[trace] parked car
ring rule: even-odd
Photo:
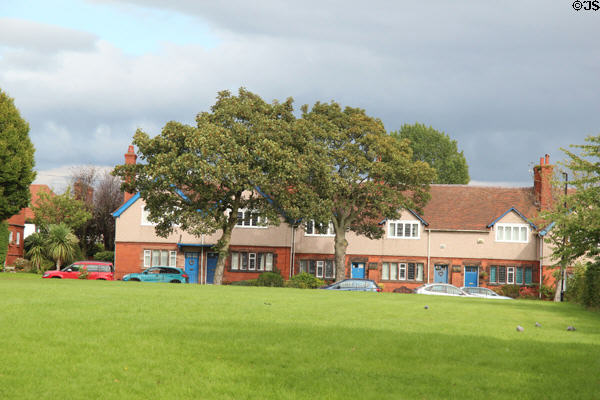
[[[180,283],[187,283],[189,279],[188,275],[186,275],[182,269],[173,267],[161,266],[155,266],[147,269],[141,273],[133,273],[123,276],[122,280],[125,281],[159,282]]]
[[[334,290],[353,291],[365,291],[380,292],[383,290],[373,280],[352,278],[333,283],[329,285],[321,287],[320,289]]]
[[[434,295],[453,296],[463,296],[468,297],[469,295],[457,287],[449,284],[437,283],[431,283],[420,286],[413,291],[418,294]]]
[[[65,279],[78,279],[82,272],[87,271],[88,275],[87,279],[92,280],[114,280],[114,269],[113,264],[109,262],[91,261],[78,261],[58,271],[51,270],[44,273],[42,277],[44,278]]]
[[[500,295],[492,290],[488,288],[480,287],[462,287],[461,289],[469,295],[471,296],[487,298],[492,299],[513,299],[510,297]]]

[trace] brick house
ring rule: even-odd
[[[8,249],[5,265],[12,265],[16,259],[24,257],[24,239],[28,236],[36,231],[35,225],[31,223],[34,217],[33,211],[29,206],[20,210],[20,212],[7,220],[9,232]],[[30,199],[30,204],[36,204],[40,192],[44,191],[49,193],[53,193],[48,186],[43,184],[32,184],[30,187],[31,198]]]
[[[347,233],[346,276],[368,278],[383,284],[385,292],[402,288],[413,288],[429,282],[446,282],[459,286],[536,285],[549,272],[551,250],[543,240],[545,224],[537,219],[540,210],[549,209],[553,203],[552,177],[553,168],[547,155],[534,170],[534,186],[525,188],[483,187],[464,185],[431,185],[431,199],[420,215],[406,209],[397,221],[383,221],[385,234],[381,239],[371,240],[351,232]],[[295,228],[283,222],[278,227],[262,227],[259,220],[239,210],[238,224],[233,231],[223,279],[229,282],[256,278],[262,272],[276,269],[286,279],[303,271],[326,280],[334,279],[334,236],[332,227],[317,227],[310,223]],[[147,218],[143,201],[138,194],[126,194],[126,203],[113,214],[116,220],[115,268],[118,277],[155,265],[171,265],[186,269],[193,283],[212,283],[217,256],[211,248],[219,238],[218,234],[195,237],[177,229],[167,238],[158,238]],[[135,163],[135,155],[131,145],[125,157],[127,163]]]

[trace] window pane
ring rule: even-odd
[[[527,242],[527,228],[525,227],[521,227],[520,230],[521,234],[520,237],[520,241],[525,242]]]
[[[498,267],[498,283],[506,283],[506,267]]]
[[[158,250],[152,250],[152,266],[157,265],[159,265],[160,261],[160,251]]]
[[[400,263],[399,266],[399,279],[402,280],[406,280],[406,264],[402,263]]]
[[[308,269],[307,267],[308,261],[304,260],[300,260],[300,273],[308,273]]]
[[[390,266],[390,280],[397,280],[398,278],[398,270],[397,263],[391,263]]]
[[[532,268],[528,267],[526,267],[525,270],[525,284],[531,284],[532,282]]]
[[[231,269],[234,270],[238,270],[239,268],[239,253],[235,252],[232,252],[231,259]]]
[[[314,228],[314,221],[309,221],[306,223],[305,232],[307,234],[313,234]]]
[[[495,283],[497,282],[496,277],[496,273],[497,269],[495,266],[491,266],[490,269],[490,283]]]
[[[169,256],[168,251],[164,250],[162,250],[161,253],[161,261],[160,259],[161,266],[168,266],[168,258]]]
[[[523,268],[521,267],[517,267],[516,276],[516,283],[519,284],[519,285],[523,283]]]
[[[317,277],[321,278],[323,277],[324,261],[317,261],[316,274]]]
[[[498,241],[502,241],[504,239],[503,232],[503,227],[501,226],[497,226],[496,237],[496,238]]]
[[[256,253],[249,253],[249,270],[256,270]]]
[[[511,232],[512,232],[511,228],[509,227],[505,227],[504,232],[504,240],[508,241],[512,240]]]
[[[507,270],[507,283],[512,284],[514,283],[514,267],[508,267]]]
[[[310,260],[312,261],[309,261],[309,273],[313,275],[317,274],[316,273],[316,262],[314,260]]]
[[[258,213],[252,213],[252,217],[251,224],[253,226],[258,226],[258,222],[259,216],[258,218]]]
[[[240,270],[247,270],[248,268],[248,253],[244,252],[245,253],[241,253],[241,261]]]
[[[250,226],[250,222],[251,214],[249,211],[245,211],[244,214],[243,225],[246,226]]]
[[[421,281],[423,281],[423,272],[424,266],[422,263],[418,263],[420,264],[417,264],[417,275],[416,280]]]
[[[151,251],[149,250],[144,250],[144,267],[148,268],[149,267],[151,266]]]
[[[410,280],[415,280],[415,264],[413,263],[408,263],[408,272],[407,279]]]
[[[418,231],[419,225],[415,223],[416,224],[412,224],[412,237],[414,237],[414,238],[418,237]]]
[[[325,277],[328,278],[333,278],[334,276],[334,270],[333,266],[334,264],[333,260],[327,260],[326,262],[325,273]]]
[[[387,263],[383,263],[382,266],[382,280],[389,280],[389,264]]]
[[[177,252],[175,251],[170,251],[169,254],[169,266],[176,267],[176,260]]]
[[[272,271],[273,269],[273,253],[266,253],[265,256],[265,270],[268,271]]]
[[[259,271],[263,271],[264,269],[264,253],[257,253],[257,268]]]
[[[243,225],[243,213],[242,211],[238,211],[237,214],[237,225]]]

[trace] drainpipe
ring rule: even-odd
[[[430,248],[431,234],[431,230],[429,229],[427,230],[428,234],[427,253],[427,283],[430,283]]]
[[[296,228],[295,223],[292,223],[291,228],[292,235],[291,235],[290,256],[290,264],[289,279],[291,279],[293,274],[294,261],[295,255],[295,234]]]
[[[204,265],[203,261],[204,249],[204,234],[202,234],[201,237],[201,245],[202,243],[201,250],[200,269],[199,274],[200,272],[200,284],[201,284],[205,283],[204,274]]]
[[[539,236],[540,249],[539,254],[540,254],[539,267],[539,285],[538,296],[540,300],[542,297],[541,290],[543,279],[542,280],[543,266],[543,236]]]

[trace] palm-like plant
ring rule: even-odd
[[[30,260],[36,268],[39,274],[41,268],[41,264],[45,258],[46,250],[46,239],[44,235],[40,233],[34,233],[29,236],[25,239],[24,246],[26,250],[26,255]]]
[[[48,229],[47,242],[47,249],[49,257],[53,259],[56,263],[56,269],[59,270],[61,266],[65,261],[69,261],[73,259],[75,255],[78,243],[78,239],[67,225],[62,223],[57,225],[50,225]]]

